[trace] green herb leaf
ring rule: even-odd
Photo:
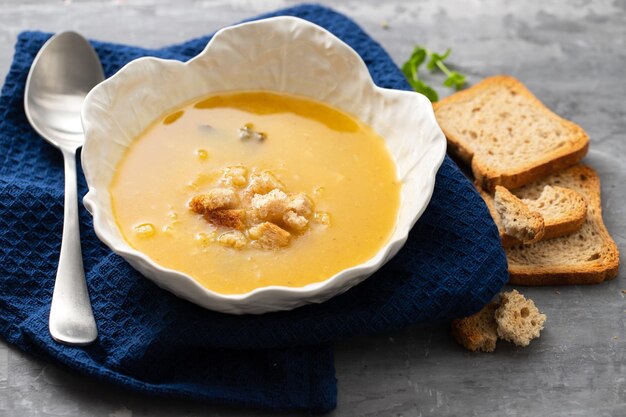
[[[457,91],[461,89],[464,85],[466,81],[465,76],[455,71],[451,71],[446,79],[443,84],[448,87],[454,87]]]
[[[438,62],[443,62],[451,53],[451,48],[448,48],[444,53],[443,55],[439,54],[433,52],[430,56],[430,60],[427,64],[427,69],[431,71],[435,70],[438,66]]]
[[[411,61],[418,67],[424,62],[428,54],[428,50],[425,48],[421,46],[416,46],[410,58]]]
[[[409,82],[414,79],[414,74],[416,74],[416,71],[410,61],[406,61],[403,65],[401,69],[405,77]]]
[[[424,95],[433,103],[438,101],[438,93],[426,83],[420,80],[409,80],[410,84],[415,91]]]
[[[438,95],[436,91],[419,77],[419,69],[422,64],[428,60],[426,66],[428,70],[433,71],[439,70],[447,77],[443,83],[444,86],[454,88],[459,91],[466,83],[465,76],[457,72],[449,70],[443,62],[451,55],[451,49],[449,48],[442,54],[431,52],[424,47],[417,45],[414,49],[410,57],[402,66],[402,71],[410,85],[415,91],[425,95],[432,102],[438,101]]]
[[[417,46],[408,60],[403,64],[402,70],[406,78],[410,80],[418,80],[418,70],[421,65],[425,60],[427,55],[427,51],[424,47]]]

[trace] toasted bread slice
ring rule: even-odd
[[[526,244],[537,242],[543,237],[545,230],[544,220],[542,215],[535,211],[530,210],[528,206],[504,187],[496,186],[494,198],[494,203],[495,209],[500,219],[502,227],[506,235],[511,236]]]
[[[473,351],[493,352],[496,348],[497,334],[497,324],[495,318],[495,312],[498,307],[498,303],[492,302],[484,307],[478,312],[470,316],[460,319],[453,320],[451,326],[451,331],[453,336],[458,343],[467,349]]]
[[[567,285],[594,284],[618,276],[619,254],[618,249],[605,227],[602,218],[600,195],[600,181],[596,172],[587,166],[576,165],[546,178],[515,191],[517,195],[523,198],[538,197],[546,185],[561,186],[577,191],[585,198],[587,206],[586,219],[579,231],[569,235],[539,242],[531,245],[518,245],[505,249],[508,259],[510,283],[520,285]]]
[[[497,333],[499,337],[520,346],[527,346],[531,340],[540,336],[540,331],[543,330],[547,315],[540,313],[532,300],[526,298],[516,290],[508,292],[504,292],[500,294],[500,305],[495,311],[495,320],[497,324]]]
[[[520,199],[530,210],[540,213],[544,220],[544,233],[540,240],[545,240],[567,235],[579,231],[585,221],[587,213],[587,206],[585,198],[578,191],[558,186],[545,186],[537,199],[526,198]],[[488,207],[491,214],[499,229],[502,243],[505,248],[522,243],[521,241],[505,233],[500,216],[495,207],[494,197],[483,190],[479,190]]]
[[[474,177],[481,188],[493,192],[497,184],[510,189],[515,189],[577,163],[587,153],[589,138],[581,127],[558,116],[543,105],[521,82],[510,76],[496,76],[488,78],[473,86],[435,103],[434,108],[437,120],[447,138],[450,150],[471,166]]]

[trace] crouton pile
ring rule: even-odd
[[[190,210],[202,216],[208,222],[218,228],[219,234],[216,241],[220,244],[238,249],[248,246],[264,249],[276,249],[288,246],[293,238],[304,233],[312,221],[325,225],[329,225],[329,217],[327,213],[315,213],[312,200],[304,193],[288,193],[283,184],[270,171],[253,172],[249,174],[248,168],[241,166],[226,167],[214,187],[203,193],[193,196],[189,203]]]

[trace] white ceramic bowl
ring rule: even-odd
[[[430,101],[420,94],[380,88],[374,84],[364,63],[356,52],[325,29],[304,20],[292,17],[278,17],[231,26],[216,33],[203,52],[186,63],[153,58],[141,58],[129,63],[116,74],[93,89],[86,98],[81,112],[86,141],[82,153],[82,164],[89,188],[83,203],[92,214],[95,231],[102,241],[144,275],[160,286],[179,296],[209,309],[232,314],[257,313],[291,309],[309,303],[319,303],[343,292],[367,278],[398,252],[405,242],[411,228],[426,208],[434,188],[436,173],[445,156],[446,140],[436,122]],[[355,116],[372,127],[384,138],[396,164],[398,176],[403,182],[401,203],[394,232],[388,242],[368,261],[340,272],[324,281],[297,288],[280,286],[261,287],[245,294],[225,295],[208,290],[184,273],[163,267],[129,245],[123,237],[114,219],[108,187],[118,163],[133,140],[155,119],[180,104],[211,93],[233,90],[270,90],[306,96],[329,104]]]

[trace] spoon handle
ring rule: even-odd
[[[83,266],[80,236],[77,197],[77,188],[75,150],[62,149],[64,159],[65,183],[64,218],[63,234],[60,254],[49,319],[49,328],[51,336],[58,342],[70,345],[86,345],[92,343],[97,337],[97,329],[90,302]]]

